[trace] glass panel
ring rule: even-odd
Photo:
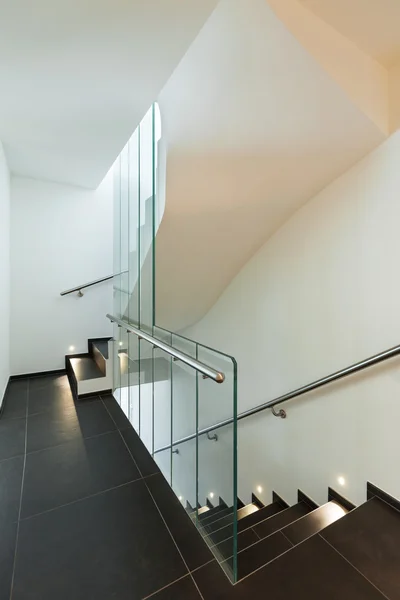
[[[153,439],[154,447],[153,452],[155,460],[168,482],[172,485],[172,409],[172,361],[171,356],[157,348],[153,349],[153,379],[154,383],[153,388],[154,415],[153,424]],[[154,328],[153,336],[160,340],[171,345],[172,334],[158,328]],[[161,448],[168,448],[161,452],[156,452]]]
[[[140,179],[139,192],[140,222],[140,327],[150,332],[154,322],[154,276],[153,253],[154,223],[155,185],[155,146],[153,122],[154,118],[154,108],[152,107],[147,113],[141,123],[139,134]]]
[[[172,440],[178,440],[194,434],[196,430],[197,404],[197,372],[182,361],[173,359],[172,364]],[[196,445],[193,441],[190,443],[174,447],[172,455],[172,487],[178,497],[191,498],[196,495]],[[172,339],[172,344],[174,348],[195,359],[197,355],[197,343],[173,334]]]
[[[198,464],[198,486],[197,503],[203,507],[208,502],[215,506],[219,504],[220,500],[232,509],[231,516],[226,519],[227,527],[222,537],[226,540],[222,548],[215,545],[212,550],[232,581],[236,581],[236,569],[237,501],[237,390],[237,375],[236,362],[231,358],[203,346],[198,347],[198,360],[225,374],[225,381],[220,385],[211,380],[199,375],[198,384],[198,432],[213,425],[226,420],[234,421],[228,425],[208,433],[197,438]],[[200,520],[199,528],[208,543],[213,544],[217,541],[222,541],[220,536],[214,538],[203,528]]]
[[[139,227],[140,217],[139,190],[139,133],[137,129],[131,138],[128,145],[129,151],[129,176],[128,180],[129,192],[129,246],[128,267],[129,271],[128,294],[128,310],[125,318],[131,323],[135,324],[139,324],[139,296],[138,292],[139,286],[140,258],[140,231]]]

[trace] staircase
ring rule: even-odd
[[[110,338],[97,338],[88,340],[88,352],[83,354],[70,354],[65,356],[65,366],[73,395],[76,399],[80,399],[102,393],[111,393],[112,385],[112,352],[109,347],[111,340]]]
[[[268,597],[275,599],[308,598],[391,599],[400,598],[400,578],[398,574],[400,566],[400,503],[369,483],[367,493],[368,500],[357,508],[329,487],[328,494],[330,500],[319,507],[299,490],[297,503],[290,507],[274,492],[272,504],[265,506],[253,495],[253,502],[238,510],[238,583],[232,587],[224,576],[216,570],[215,565],[202,567],[209,574],[195,579],[204,598],[251,598],[253,593],[268,592]],[[220,556],[220,565],[226,572],[232,569],[232,509],[221,500],[218,505],[211,508],[209,503],[198,510],[197,518],[201,529],[208,534],[205,539],[214,552]],[[196,513],[189,505],[187,509],[192,519],[196,521]]]

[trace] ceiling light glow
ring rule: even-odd
[[[261,493],[260,494],[263,492],[263,488],[261,486],[257,486],[257,493]]]
[[[212,492],[210,492],[209,496],[211,499],[214,498],[214,493]]]
[[[71,352],[75,350],[75,346],[71,345],[70,347],[69,345],[69,351]]]
[[[339,476],[337,482],[338,480],[339,485],[344,486],[346,482],[344,477],[343,476]]]

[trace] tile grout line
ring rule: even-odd
[[[334,546],[319,533],[317,535],[329,546],[344,560],[360,575],[374,588],[387,600],[389,600],[389,597],[387,596],[371,581],[352,563]]]
[[[90,499],[109,492],[126,486],[140,481],[145,478],[137,478],[110,488],[105,489],[83,497],[54,507],[26,517],[21,518],[21,521],[26,521],[48,513],[53,512],[59,509]],[[153,476],[153,475],[146,476],[147,479]]]
[[[188,577],[189,577],[189,573],[184,575],[170,583],[157,590],[148,595],[141,599],[143,600],[147,600],[153,597],[160,592],[170,587],[176,583]]]
[[[201,600],[205,600],[201,593],[198,587],[196,582],[193,577],[183,556],[167,524],[157,504],[147,484],[143,477],[141,472],[120,430],[118,429],[119,434],[129,453],[131,457],[133,462],[141,475],[147,490],[170,536],[176,548],[187,571],[187,573],[185,576],[189,575],[200,596]],[[108,410],[104,403],[103,399],[101,398],[104,405],[106,409],[109,413],[115,424],[116,424],[111,414]]]
[[[291,545],[291,547],[294,547],[295,545],[287,536],[284,532],[282,528],[281,530],[279,530],[280,532],[284,537]]]
[[[89,440],[103,436],[109,435],[117,432],[117,430],[115,429],[110,431],[105,432],[86,437],[80,436],[75,439],[73,439],[51,446],[47,446],[44,448],[33,450],[27,453],[28,456],[42,452],[50,450],[64,446],[68,444],[72,444],[81,441]],[[9,460],[8,458],[3,460]],[[22,454],[18,456],[23,456]],[[17,457],[12,457],[15,458]]]
[[[24,482],[25,476],[26,460],[27,442],[28,418],[29,402],[29,378],[27,382],[26,401],[26,413],[25,434],[25,438],[24,457],[22,474],[21,487],[20,499],[17,524],[15,546],[14,556],[13,567],[10,590],[10,600],[12,599],[13,593],[15,574],[19,534],[21,515],[23,495]]]

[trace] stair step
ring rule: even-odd
[[[400,580],[399,576],[400,560],[400,514],[397,510],[378,498],[373,498],[347,514],[346,517],[335,523],[322,532],[321,536],[384,594],[389,598],[400,598]]]
[[[302,517],[311,512],[311,508],[302,502],[288,508],[284,509],[276,514],[260,522],[249,529],[245,530],[238,535],[238,551],[242,550],[264,538],[271,535]],[[232,555],[233,543],[233,538],[230,538],[216,545],[214,548],[222,558],[227,559]]]
[[[92,341],[93,347],[94,345],[106,360],[109,358],[109,352],[108,341],[100,340],[94,340],[96,341]]]
[[[104,377],[104,375],[97,365],[93,358],[88,355],[77,358],[69,358],[76,380],[79,381],[85,381],[90,379],[94,379]]]
[[[258,537],[262,539],[283,528],[310,513],[312,509],[303,502],[301,502],[293,506],[283,510],[279,513],[261,522],[254,526],[254,530]]]
[[[198,515],[202,515],[207,513],[207,514],[209,513],[211,509],[206,505],[198,509],[197,513]]]
[[[293,547],[290,541],[279,531],[266,538],[258,542],[244,550],[238,553],[237,560],[238,579],[245,577],[274,559]],[[233,566],[233,556],[220,565],[226,570],[232,572]]]
[[[257,524],[257,523],[282,511],[282,507],[277,504],[273,503],[248,515],[239,520],[238,519],[237,527],[238,532],[240,532]],[[209,545],[215,545],[233,536],[233,530],[232,519],[231,523],[220,528],[215,528],[205,539]],[[212,526],[216,526],[218,522],[214,522]],[[238,511],[238,517],[239,519],[239,513],[242,511]]]
[[[211,533],[214,531],[232,523],[234,518],[232,514],[221,518],[208,525],[205,525],[204,529],[207,534]],[[250,503],[237,511],[237,519],[238,521],[246,517],[255,512],[259,512],[261,510],[254,503]]]
[[[330,525],[348,513],[346,510],[334,501],[331,501],[314,510],[308,514],[282,529],[283,534],[295,545],[296,545]]]
[[[227,516],[233,512],[233,507],[226,507],[219,506],[221,507],[216,507],[213,511],[209,511],[207,514],[201,515],[200,521],[202,526],[209,525],[215,521]]]

